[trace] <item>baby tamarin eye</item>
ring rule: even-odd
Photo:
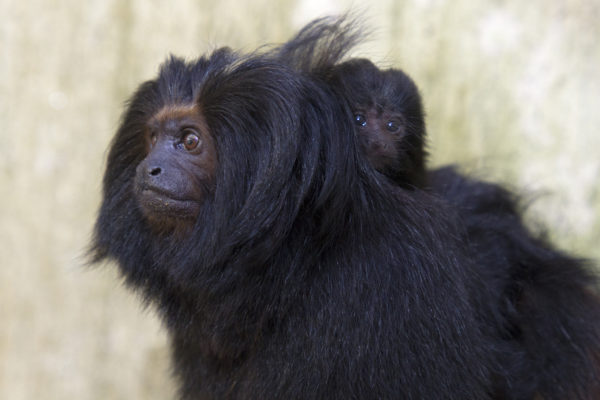
[[[364,127],[367,125],[367,120],[365,116],[361,114],[355,114],[354,118],[355,124],[359,126]]]
[[[394,133],[398,132],[401,128],[401,125],[399,121],[395,120],[391,120],[386,123],[386,130],[389,132]]]

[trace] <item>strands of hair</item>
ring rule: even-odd
[[[142,84],[131,98],[109,151],[102,200],[91,251],[93,260],[114,259],[128,284],[161,312],[172,340],[174,369],[181,399],[346,399],[595,399],[599,394],[600,307],[589,265],[559,251],[527,230],[517,210],[517,198],[503,188],[463,176],[450,167],[431,171],[426,168],[425,127],[418,87],[400,70],[381,70],[368,60],[344,58],[363,35],[350,18],[316,20],[281,46],[245,55],[224,48],[190,62],[173,57],[164,63],[157,78]]]

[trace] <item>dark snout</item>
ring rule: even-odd
[[[176,218],[187,218],[195,216],[199,205],[195,198],[196,190],[188,175],[174,160],[159,156],[155,156],[151,154],[139,164],[136,170],[135,193],[142,209],[148,216],[168,216]]]

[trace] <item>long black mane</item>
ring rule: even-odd
[[[103,185],[103,200],[96,225],[91,252],[94,260],[116,260],[127,284],[160,310],[170,334],[182,398],[330,398],[491,399],[495,384],[507,374],[498,361],[510,347],[494,333],[497,308],[485,274],[478,266],[459,207],[428,190],[401,188],[373,168],[359,147],[350,106],[331,79],[331,73],[362,36],[350,21],[323,19],[308,26],[289,42],[270,50],[243,55],[224,48],[190,62],[172,56],[162,66],[157,78],[142,84],[130,100],[110,148]],[[187,230],[157,231],[143,214],[134,195],[136,169],[148,152],[143,132],[149,120],[167,106],[194,109],[205,121],[216,151],[216,173],[194,223]]]

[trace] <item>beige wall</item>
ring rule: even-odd
[[[340,0],[298,1],[242,1],[52,0],[0,0],[0,399],[163,399],[171,397],[173,385],[169,382],[166,337],[151,310],[143,310],[137,298],[124,289],[112,265],[86,269],[84,254],[99,201],[100,183],[106,147],[117,126],[122,104],[140,81],[153,77],[159,63],[170,53],[192,58],[220,44],[250,50],[263,43],[282,41],[305,22],[323,13],[342,12],[353,2]],[[537,198],[529,215],[545,222],[562,247],[596,259],[600,258],[600,94],[600,3],[594,0],[471,1],[465,0],[384,0],[361,4],[357,11],[375,31],[361,53],[377,60],[381,65],[404,68],[420,85],[426,104],[433,164],[460,162],[467,170],[512,184]]]

